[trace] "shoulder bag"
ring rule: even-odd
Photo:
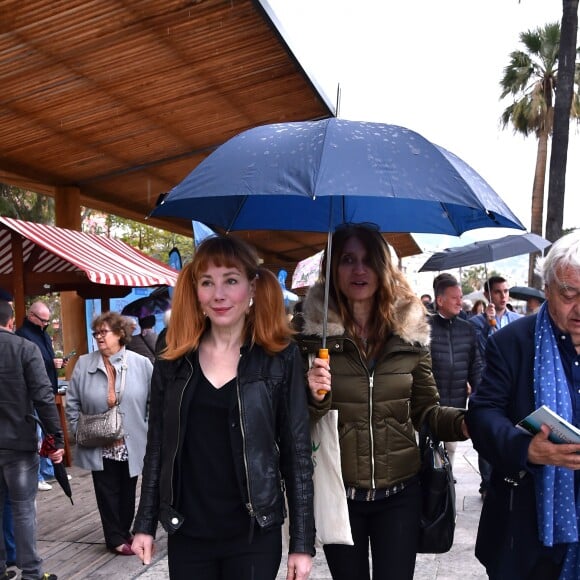
[[[316,537],[321,544],[342,544],[353,545],[347,502],[346,493],[342,477],[340,451],[337,426],[338,416],[338,410],[331,410],[311,425],[312,452],[314,467],[313,481],[314,491],[314,513],[316,528]]]
[[[76,441],[78,445],[91,448],[108,446],[124,437],[124,433],[120,405],[125,385],[127,365],[124,357],[121,366],[121,378],[119,391],[116,395],[115,404],[103,413],[89,415],[81,412],[78,421],[76,435]]]
[[[449,551],[453,544],[456,521],[456,501],[455,488],[451,464],[447,453],[442,442],[438,441],[430,432],[428,428],[424,426],[421,430],[419,440],[422,464],[420,475],[420,481],[422,489],[422,512],[420,526],[419,553],[443,553]]]

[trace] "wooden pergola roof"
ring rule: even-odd
[[[0,0],[0,181],[51,195],[70,187],[79,189],[82,205],[143,222],[159,197],[186,176],[216,146],[243,130],[260,124],[323,118],[332,114],[331,108],[293,56],[270,19],[266,0],[65,0],[30,0],[24,1]],[[184,220],[155,219],[148,223],[191,236],[191,222]]]

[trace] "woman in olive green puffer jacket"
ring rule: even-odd
[[[298,341],[309,369],[307,374],[310,393],[310,414],[314,421],[331,409],[337,409],[343,479],[348,500],[354,546],[327,545],[323,548],[334,580],[369,577],[368,544],[370,539],[373,561],[373,578],[413,578],[421,508],[421,497],[418,479],[420,459],[415,433],[426,420],[435,434],[443,441],[464,440],[467,434],[463,420],[464,410],[440,406],[438,393],[431,369],[429,346],[430,330],[423,305],[413,292],[404,277],[391,262],[389,248],[379,233],[366,226],[352,225],[337,230],[333,237],[327,335],[328,361],[316,357],[322,341],[324,281],[311,289],[303,304],[303,326]]]

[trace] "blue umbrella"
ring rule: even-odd
[[[219,147],[163,198],[151,214],[155,216],[187,217],[227,231],[252,230],[287,230],[331,232],[337,224],[352,222],[373,222],[384,232],[417,232],[459,235],[468,230],[485,227],[525,228],[493,189],[468,165],[456,156],[408,129],[392,125],[329,118],[323,120],[267,125],[254,128],[235,136]]]
[[[322,120],[265,125],[242,132],[219,147],[163,198],[151,215],[191,218],[227,232],[245,230],[291,230],[329,233],[327,248],[329,254],[332,233],[338,224],[372,222],[383,232],[416,232],[458,235],[468,230],[485,227],[504,227],[526,229],[493,189],[464,161],[409,129],[392,125],[329,118]],[[326,317],[323,322],[323,347],[326,335]],[[328,287],[323,311],[327,313]]]

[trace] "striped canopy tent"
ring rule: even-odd
[[[122,297],[129,293],[132,287],[147,287],[163,285],[174,286],[179,273],[169,266],[144,254],[126,243],[107,237],[4,217],[0,217],[0,287],[12,293],[17,305],[23,305],[25,296],[33,296],[62,291],[76,291],[82,298],[103,298]]]

